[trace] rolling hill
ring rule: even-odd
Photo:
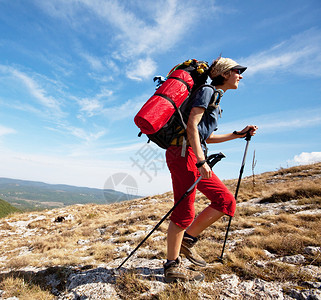
[[[101,204],[105,204],[138,198],[139,196],[124,193],[109,189],[99,189],[58,184],[49,184],[41,182],[21,180],[5,178],[0,178],[0,198],[8,202],[12,205],[22,210],[38,210],[61,207],[76,204],[86,204],[90,203]]]
[[[4,217],[14,212],[20,211],[20,210],[13,206],[9,203],[5,201],[0,199],[0,218]]]

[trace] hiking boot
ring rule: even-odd
[[[203,273],[187,269],[182,266],[181,265],[181,259],[179,256],[175,261],[171,261],[164,264],[164,272],[165,282],[167,283],[171,283],[175,281],[203,281],[205,277]]]
[[[196,249],[192,249],[195,244],[196,244],[197,240],[195,242],[192,238],[185,236],[184,235],[183,240],[181,246],[180,253],[185,255],[187,259],[197,266],[205,267],[206,265],[206,263],[204,259],[199,255],[197,253],[195,250]]]

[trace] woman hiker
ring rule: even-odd
[[[221,113],[219,105],[212,109],[207,109],[214,93],[213,89],[209,87],[203,87],[197,91],[189,117],[187,125],[188,146],[184,157],[181,156],[182,146],[170,146],[166,152],[166,162],[171,173],[175,203],[179,200],[186,191],[197,179],[201,175],[202,179],[194,189],[179,205],[171,214],[167,237],[167,260],[164,264],[165,281],[169,283],[178,280],[187,281],[192,280],[201,281],[205,278],[203,273],[187,269],[181,266],[180,254],[184,254],[194,265],[205,267],[206,263],[193,247],[197,242],[200,233],[224,215],[234,216],[236,202],[233,195],[214,173],[205,161],[206,144],[200,142],[213,143],[219,143],[246,136],[248,131],[252,136],[256,133],[257,127],[253,125],[246,126],[243,130],[220,135],[212,133],[217,129],[218,117]],[[247,69],[231,59],[220,57],[213,62],[209,69],[209,75],[215,88],[224,92],[230,89],[237,89],[243,72]],[[194,205],[196,188],[210,200],[211,204],[200,213],[194,221],[195,213]]]

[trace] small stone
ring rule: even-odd
[[[305,258],[304,256],[299,254],[300,255],[287,256],[280,258],[280,261],[291,264],[301,264],[305,262]]]
[[[256,261],[255,264],[257,267],[264,268],[266,264],[265,262],[261,261]]]
[[[236,275],[222,274],[221,277],[226,285],[230,286],[231,287],[236,287],[238,285],[239,281],[239,277]]]
[[[310,288],[321,289],[321,282],[307,281],[303,283],[304,285],[309,287]]]
[[[81,240],[81,239],[77,241],[77,244],[80,245],[84,245],[90,243],[90,240]]]
[[[271,253],[267,250],[263,250],[265,255],[269,258],[274,258],[275,256],[276,255]]]
[[[321,247],[317,247],[309,246],[305,248],[304,251],[306,254],[311,255],[316,255],[321,252]]]
[[[291,289],[290,296],[296,299],[305,300],[320,300],[321,298],[321,291],[316,289],[302,290]]]

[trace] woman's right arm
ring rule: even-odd
[[[205,160],[205,156],[203,150],[201,146],[199,133],[198,130],[198,125],[201,120],[205,110],[205,108],[199,107],[193,107],[189,116],[188,122],[187,125],[187,134],[188,140],[192,148],[197,159],[197,163]],[[212,173],[210,168],[207,163],[205,163],[200,167],[198,169],[200,173],[203,178],[210,178]]]

